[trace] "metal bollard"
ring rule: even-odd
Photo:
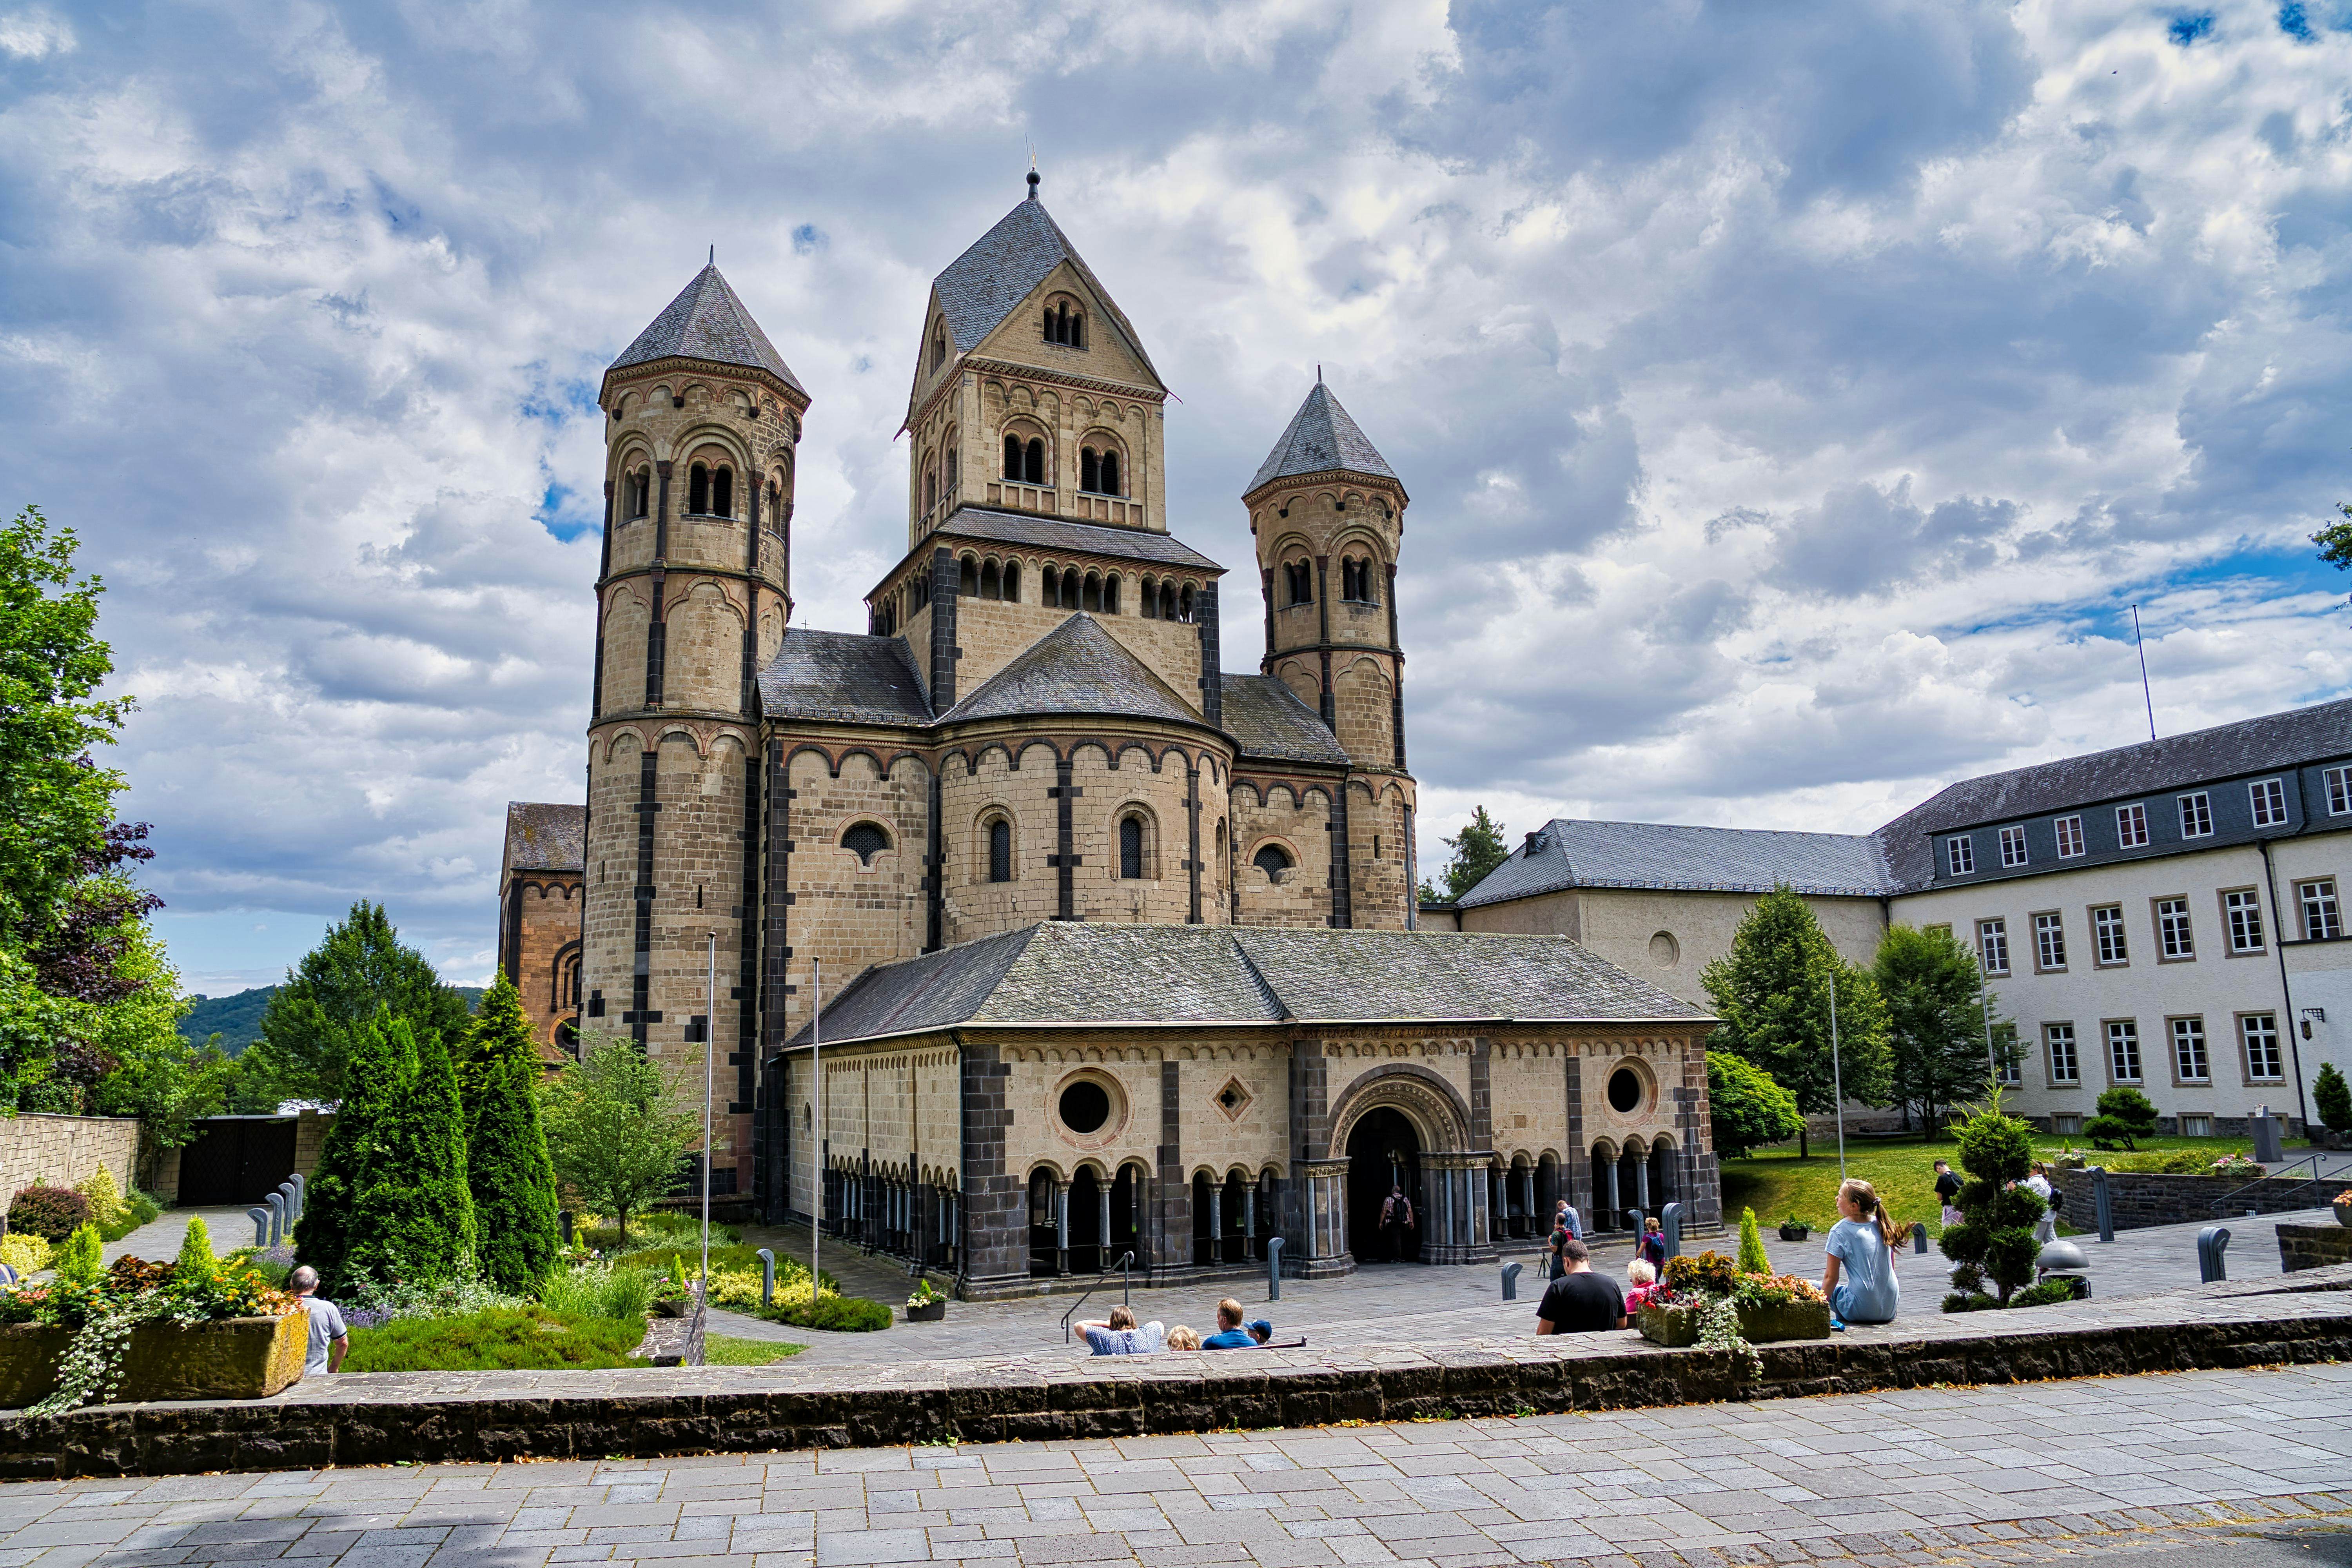
[[[568,1249],[574,1245],[574,1213],[568,1209],[559,1210],[558,1218],[562,1243]]]
[[[264,1204],[268,1212],[268,1237],[267,1245],[273,1247],[280,1242],[285,1233],[285,1199],[282,1194],[273,1192],[265,1198]]]
[[[1912,1227],[1912,1237],[1915,1254],[1927,1254],[1930,1249],[1930,1240],[1927,1230],[1923,1222],[1915,1222]]]
[[[294,1218],[299,1221],[304,1210],[307,1195],[307,1178],[298,1172],[289,1178],[289,1184],[293,1189],[292,1214]]]
[[[2115,1237],[2113,1208],[2108,1171],[2103,1166],[2091,1166],[2088,1173],[2092,1180],[2095,1216],[2099,1240],[2104,1243],[2113,1243]]]
[[[1681,1202],[1671,1202],[1665,1205],[1662,1212],[1662,1229],[1665,1241],[1665,1255],[1668,1259],[1680,1256],[1682,1251],[1682,1229],[1685,1209]]]
[[[2201,1280],[2208,1283],[2226,1280],[2224,1256],[2231,1234],[2227,1227],[2210,1225],[2200,1231],[2197,1244]]]
[[[755,1256],[761,1260],[762,1275],[761,1304],[763,1310],[772,1306],[775,1281],[776,1262],[772,1250],[763,1247],[757,1249]]]
[[[292,1182],[280,1183],[277,1190],[283,1200],[283,1231],[285,1238],[290,1241],[299,1214],[299,1194]]]
[[[1517,1261],[1503,1266],[1501,1269],[1501,1299],[1506,1301],[1516,1300],[1517,1297],[1517,1281],[1524,1266]]]
[[[1267,1244],[1268,1301],[1280,1300],[1281,1255],[1286,1239],[1279,1234],[1269,1237]]]
[[[269,1246],[269,1227],[271,1221],[271,1213],[268,1208],[257,1206],[247,1210],[247,1216],[255,1223],[255,1248],[265,1249]]]

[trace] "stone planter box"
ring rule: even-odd
[[[301,1377],[308,1347],[308,1314],[298,1310],[281,1317],[234,1319],[190,1326],[166,1322],[145,1322],[131,1331],[118,1402],[261,1398],[278,1393]],[[0,1326],[0,1408],[20,1408],[44,1398],[57,1387],[57,1367],[74,1336],[71,1330],[18,1323]]]
[[[944,1321],[948,1300],[944,1297],[920,1306],[908,1306],[905,1308],[905,1319],[910,1322],[933,1322]]]
[[[1797,1302],[1773,1306],[1742,1307],[1738,1310],[1742,1336],[1752,1344],[1800,1340],[1828,1339],[1831,1333],[1831,1310],[1826,1303]],[[1645,1339],[1674,1349],[1696,1344],[1698,1334],[1698,1313],[1696,1308],[1682,1306],[1664,1307],[1644,1305],[1638,1316],[1637,1326]]]

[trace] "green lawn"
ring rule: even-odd
[[[1747,1157],[1721,1161],[1726,1226],[1735,1228],[1742,1207],[1752,1207],[1767,1229],[1793,1215],[1821,1231],[1836,1220],[1835,1196],[1841,1177],[1834,1136],[1812,1141],[1811,1158],[1800,1160],[1795,1142],[1757,1150]],[[1848,1139],[1845,1174],[1871,1182],[1900,1223],[1925,1222],[1931,1235],[1941,1234],[1940,1210],[1933,1194],[1933,1161],[1939,1156],[1957,1163],[1957,1139],[1900,1138]],[[2140,1141],[2140,1152],[2181,1149],[2209,1153],[2252,1152],[2249,1139],[2164,1137]],[[2036,1133],[2034,1139],[2037,1153],[2054,1154],[2069,1147],[2089,1152],[2084,1139]],[[2093,1155],[2094,1159],[2129,1159],[2130,1155]]]
[[[807,1347],[797,1343],[714,1335],[707,1335],[705,1342],[705,1364],[756,1366],[782,1360],[803,1352]]]
[[[352,1330],[350,1352],[341,1370],[352,1373],[459,1370],[609,1369],[641,1364],[631,1354],[646,1334],[643,1320],[605,1319],[551,1312],[542,1309],[495,1308],[455,1317],[397,1319],[376,1327]]]

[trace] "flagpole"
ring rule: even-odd
[[[706,1093],[703,1120],[700,1285],[696,1312],[697,1323],[705,1323],[709,1279],[709,1232],[712,1182],[712,1112],[714,1095],[715,1071],[713,1063],[715,1038],[715,954],[717,931],[708,932],[707,1002],[705,1020]],[[701,1333],[693,1337],[694,1364],[702,1365],[704,1347]]]
[[[1830,1020],[1832,1049],[1833,1089],[1840,1164],[1841,1184],[1846,1179],[1846,1158],[1843,1110],[1842,1069],[1836,1012],[1835,991],[1836,972],[1833,968],[1830,981]]]
[[[821,1059],[822,1036],[822,960],[814,961],[812,1040],[812,1160],[813,1180],[812,1206],[811,1311],[814,1311],[818,1290],[822,1215],[824,1204],[822,1166],[824,1119],[822,1093]]]

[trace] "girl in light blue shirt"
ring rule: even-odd
[[[1900,1232],[1869,1182],[1852,1178],[1843,1183],[1836,1198],[1841,1218],[1825,1239],[1826,1262],[1821,1288],[1832,1305],[1836,1329],[1850,1323],[1890,1322],[1896,1315],[1899,1302],[1893,1252]]]

